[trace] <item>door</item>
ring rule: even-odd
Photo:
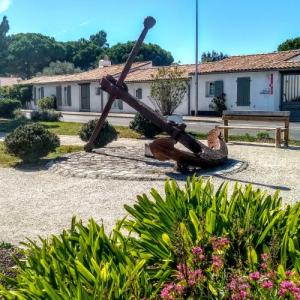
[[[286,111],[290,111],[291,113],[290,117],[292,121],[300,121],[300,73],[286,73],[282,74],[282,85],[281,106],[281,110]]]
[[[90,84],[81,84],[80,86],[81,94],[80,92],[81,98],[81,110],[84,111],[90,111]]]
[[[250,106],[250,81],[251,83],[250,77],[241,77],[237,79],[237,106]]]

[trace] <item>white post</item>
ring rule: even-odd
[[[195,115],[199,114],[198,113],[198,0],[196,0],[196,36],[195,59],[195,95]]]

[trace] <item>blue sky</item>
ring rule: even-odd
[[[123,42],[136,39],[141,30],[144,17],[150,14],[156,18],[157,23],[147,37],[146,41],[155,43],[172,52],[175,60],[184,63],[194,63],[195,35],[195,0],[84,0],[0,0],[0,19],[4,15],[8,16],[11,28],[10,33],[27,32],[37,32],[52,36],[61,41],[76,40],[82,37],[87,37],[101,29],[107,31],[109,44],[113,45],[118,42]],[[288,38],[300,36],[300,0],[199,0],[199,52],[216,49],[230,55],[269,52],[276,50],[278,44]]]

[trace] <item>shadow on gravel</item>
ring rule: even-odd
[[[229,181],[233,181],[247,184],[251,184],[255,185],[269,188],[277,190],[285,191],[289,191],[292,189],[290,188],[285,186],[271,185],[260,183],[252,181],[236,179],[232,178],[222,175],[217,175],[217,174],[213,176],[221,179]]]
[[[44,171],[49,169],[49,165],[48,164],[52,162],[55,159],[48,159],[44,158],[46,159],[41,159],[37,162],[33,163],[27,163],[21,162],[17,163],[14,167],[14,169],[24,172],[31,172]],[[66,157],[59,157],[61,158],[56,158],[55,161],[61,161],[59,162],[65,161],[69,158]]]

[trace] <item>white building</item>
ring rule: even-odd
[[[226,105],[229,110],[248,110],[267,111],[290,110],[293,117],[300,117],[300,50],[295,50],[253,55],[233,56],[221,61],[201,64],[199,68],[199,79],[198,114],[213,114],[209,106],[214,96],[226,93]],[[59,110],[72,111],[84,111],[101,112],[106,103],[108,95],[100,89],[100,79],[108,74],[118,77],[124,65],[111,65],[107,62],[101,62],[99,68],[93,70],[72,75],[37,77],[24,82],[33,84],[33,108],[39,99],[45,96],[56,95]],[[153,105],[149,98],[150,94],[150,83],[158,68],[152,66],[151,62],[141,62],[134,64],[126,79],[129,92],[153,108]],[[183,72],[183,78],[188,84],[188,91],[184,98],[182,103],[175,113],[185,115],[195,115],[195,65],[180,65],[179,67]],[[111,111],[123,113],[130,113],[135,111],[121,100],[116,100]]]

